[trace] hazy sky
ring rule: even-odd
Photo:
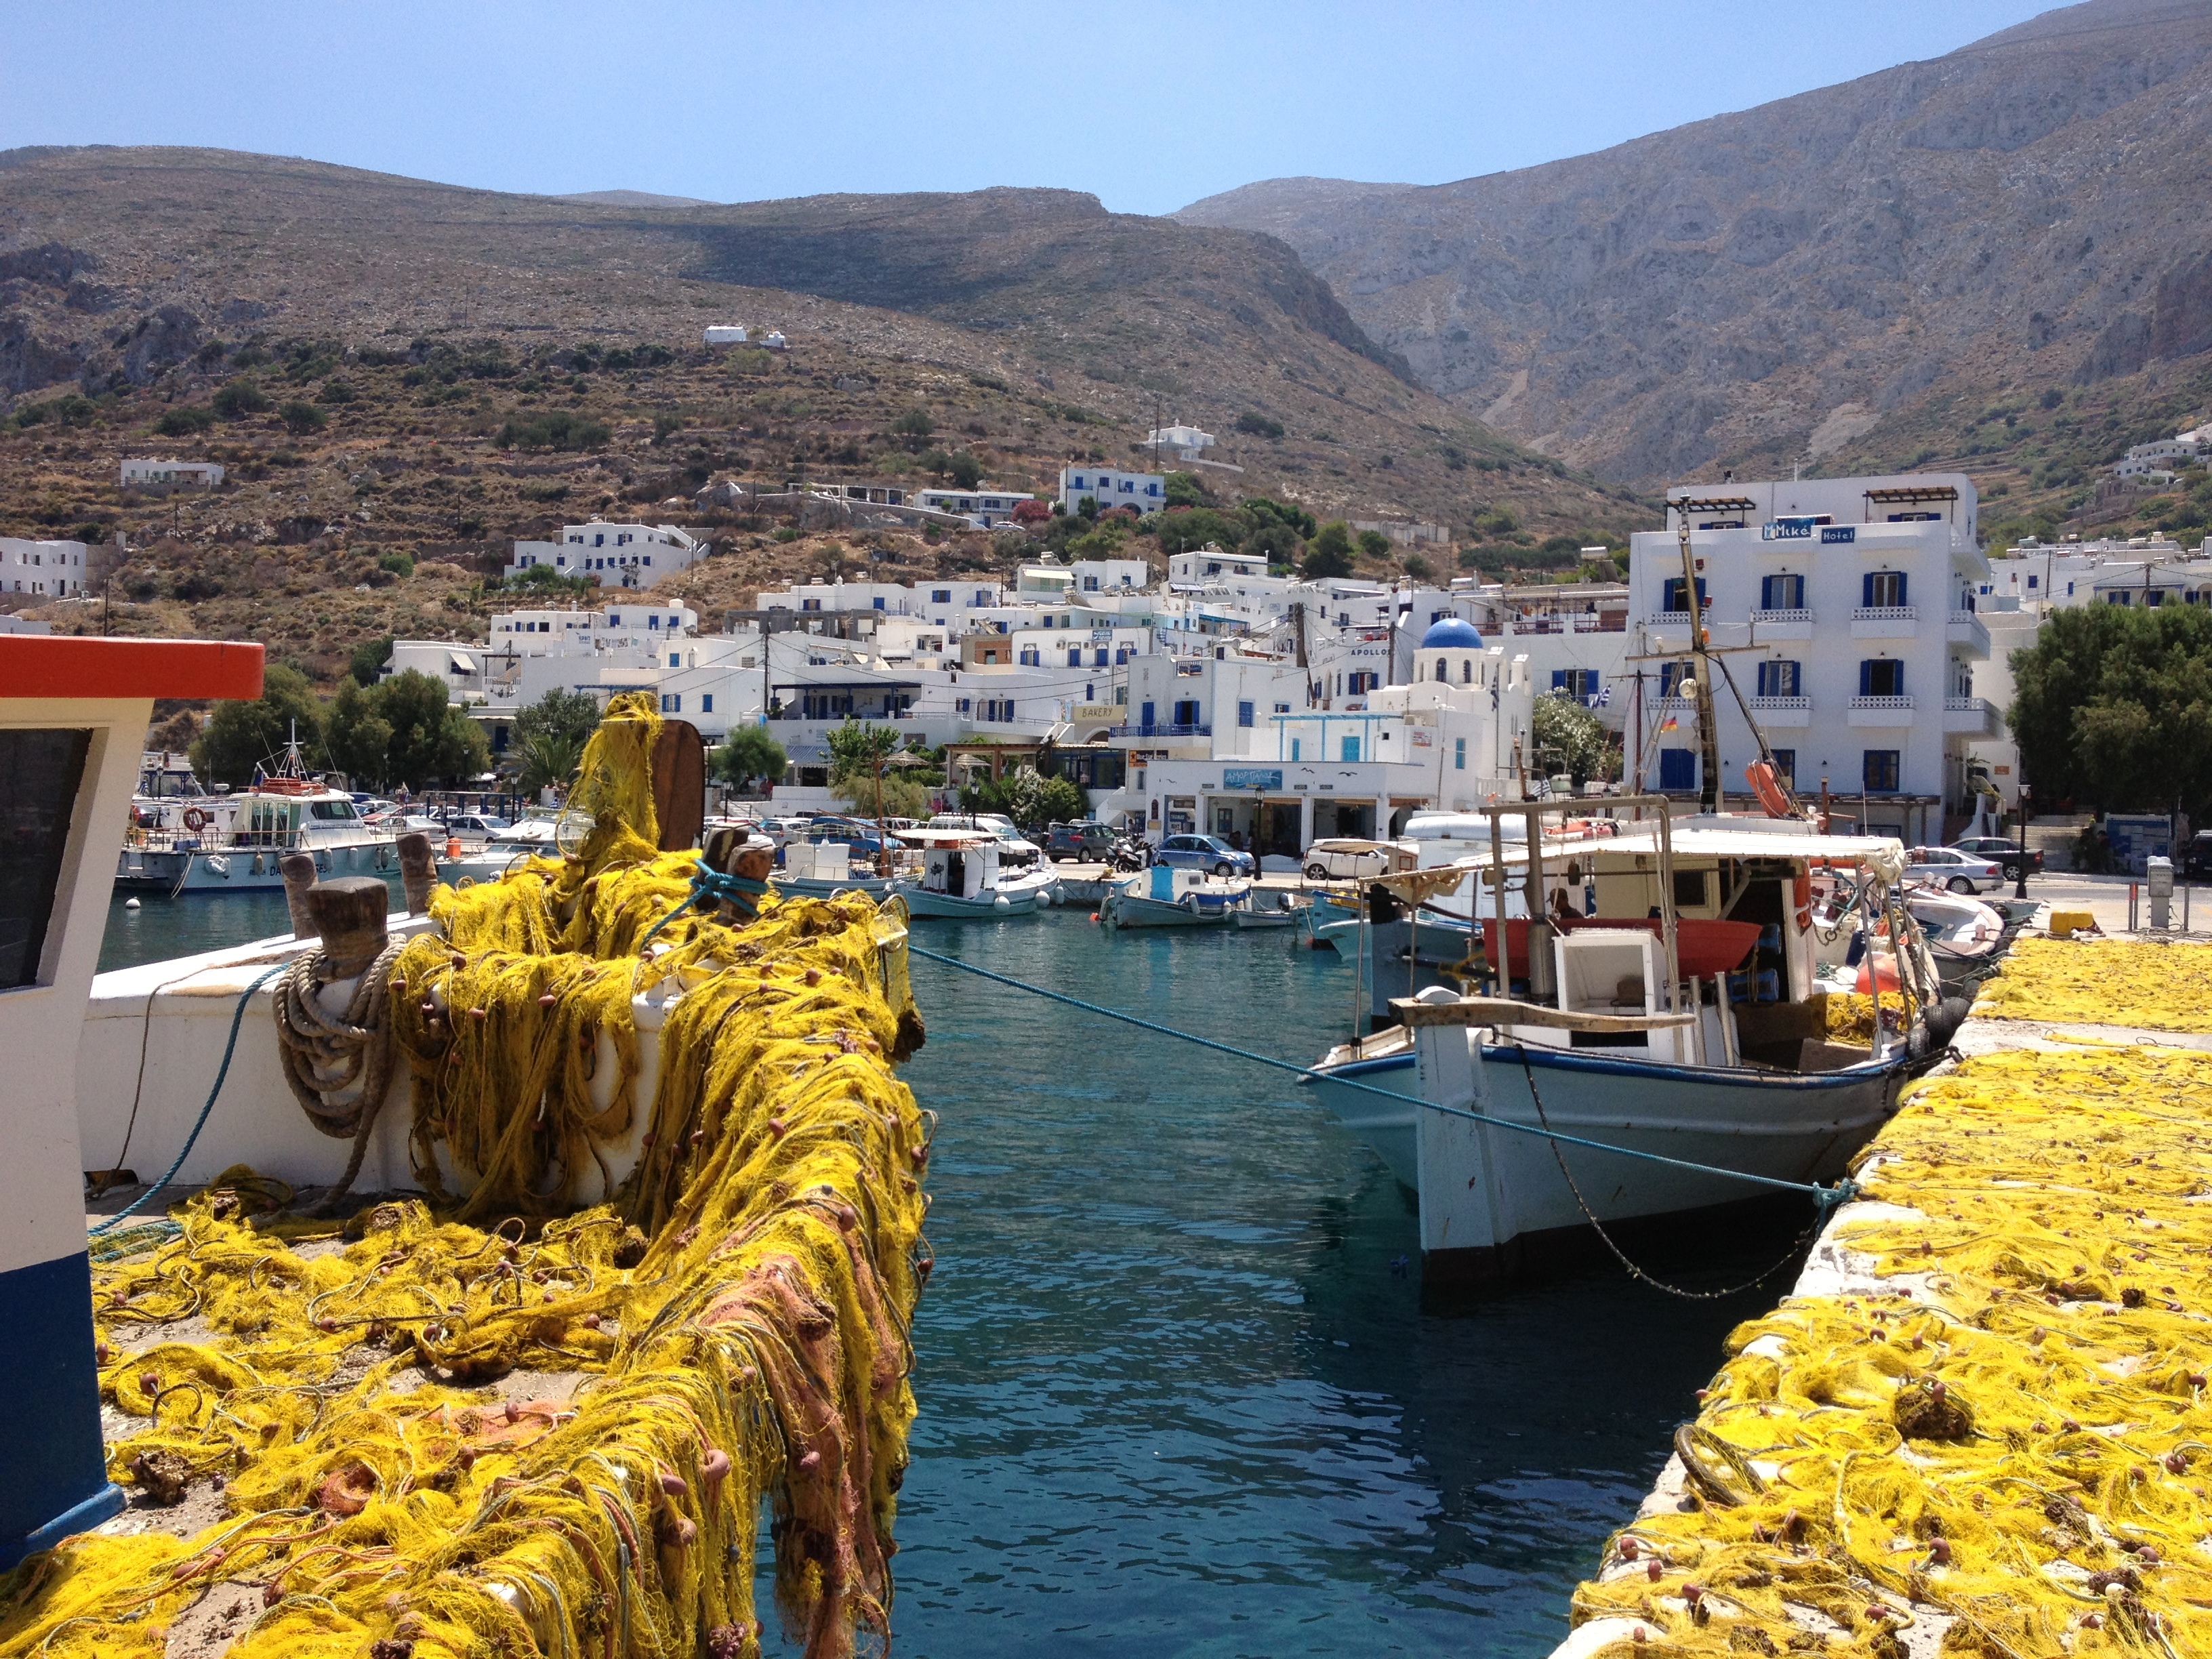
[[[2045,9],[2030,0],[1468,0],[1456,3],[1012,4],[968,0],[895,3],[621,3],[619,0],[362,4],[0,0],[0,144],[176,143],[291,155],[447,182],[538,193],[628,187],[726,202],[818,193],[1054,185],[1092,191],[1114,210],[1158,213],[1255,179],[1296,173],[1432,183],[1545,161],[1948,51]]]

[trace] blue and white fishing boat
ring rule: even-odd
[[[1761,1190],[1737,1176],[1800,1184],[1834,1180],[1894,1110],[1900,1088],[1943,1047],[1965,1005],[1943,1005],[1936,972],[1898,894],[1899,848],[1887,839],[1820,835],[1802,820],[1709,816],[1670,823],[1662,817],[1579,845],[1529,840],[1521,920],[1506,914],[1504,860],[1485,896],[1484,939],[1468,992],[1439,984],[1389,998],[1385,963],[1375,994],[1384,1018],[1318,1063],[1317,1097],[1419,1195],[1425,1270],[1432,1283],[1510,1277],[1533,1254],[1627,1224],[1661,1224],[1741,1202]],[[1809,896],[1814,872],[1856,872],[1862,929],[1870,915],[1910,942],[1899,966],[1914,999],[1892,1000],[1869,1046],[1830,1041],[1818,972],[1821,941]],[[1429,870],[1370,883],[1414,903]],[[1663,797],[1617,802],[1665,814]],[[1571,888],[1594,914],[1565,914]],[[1502,810],[1535,815],[1562,809],[1531,803]]]
[[[1220,882],[1209,878],[1203,872],[1159,865],[1117,882],[1102,902],[1098,919],[1109,928],[1182,927],[1227,925],[1233,913],[1248,903],[1251,885],[1245,882]]]

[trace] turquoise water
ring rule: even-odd
[[[1411,1205],[1370,1152],[1325,1120],[1287,1077],[1091,1018],[916,958],[913,977],[930,1038],[903,1073],[923,1103],[940,1114],[928,1233],[938,1262],[915,1326],[920,1411],[898,1531],[896,1650],[931,1659],[1007,1655],[1543,1654],[1565,1635],[1566,1600],[1607,1533],[1632,1516],[1735,1322],[1771,1304],[1771,1291],[1689,1305],[1634,1285],[1611,1267],[1451,1310],[1423,1307]],[[1352,991],[1347,967],[1276,934],[1207,931],[1104,935],[1077,911],[998,924],[921,923],[919,942],[1006,973],[1276,1055],[1308,1061],[1346,1028]],[[111,916],[108,965],[286,931],[281,894],[145,904]],[[1730,1283],[1743,1262],[1706,1262],[1705,1282]],[[1779,1250],[1763,1237],[1744,1246],[1760,1268]]]

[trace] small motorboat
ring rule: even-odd
[[[858,891],[879,900],[900,888],[899,878],[878,874],[854,860],[851,847],[845,842],[828,841],[817,842],[793,842],[782,849],[783,866],[771,872],[770,882],[780,893],[824,898],[838,892]]]
[[[1304,907],[1291,903],[1290,894],[1279,892],[1266,894],[1255,890],[1247,906],[1231,911],[1231,925],[1241,930],[1297,930],[1301,926]],[[1260,902],[1263,896],[1272,901],[1264,904]]]
[[[891,889],[905,901],[911,916],[994,920],[1030,913],[1059,902],[1059,877],[1048,868],[1010,872],[1002,862],[1002,840],[987,830],[919,828],[899,832],[902,840],[921,849],[922,867],[918,876],[902,877]]]
[[[1903,893],[1905,908],[1924,937],[1945,988],[1949,991],[1980,977],[2004,955],[2019,930],[1997,907],[1966,894],[1953,893],[1928,883],[1907,887]]]
[[[1201,872],[1160,865],[1117,883],[1102,902],[1098,917],[1109,928],[1181,927],[1227,925],[1234,913],[1249,902],[1249,883],[1220,883],[1211,880]]]

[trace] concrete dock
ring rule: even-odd
[[[1741,1326],[1652,1492],[1572,1599],[1573,1632],[1553,1656],[1834,1651],[1926,1659],[1939,1653],[2212,1655],[2212,950],[2203,944],[2024,939],[1955,1040],[1957,1056],[1918,1085],[1861,1162],[1861,1196],[1832,1217],[1792,1291],[1770,1316]]]

